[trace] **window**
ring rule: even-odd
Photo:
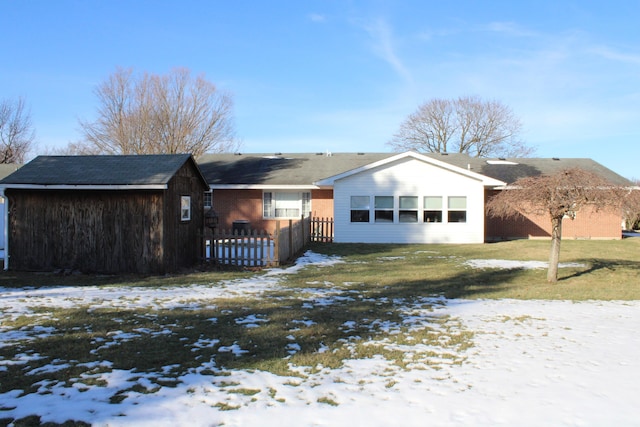
[[[423,222],[427,223],[434,222],[442,222],[442,196],[425,196],[423,202]]]
[[[303,215],[308,216],[311,211],[311,194],[307,192],[263,192],[263,218],[299,218]]]
[[[418,222],[418,197],[414,196],[399,196],[399,222]]]
[[[350,206],[351,218],[351,222],[363,222],[368,223],[370,220],[370,196],[351,196]]]
[[[191,197],[189,196],[181,196],[181,221],[190,221],[191,217]]]
[[[393,196],[375,196],[374,206],[375,210],[375,222],[394,222],[394,200]]]
[[[212,192],[210,191],[204,193],[204,207],[207,208],[211,208],[212,206]]]
[[[466,214],[467,204],[466,197],[462,196],[457,196],[453,197],[448,197],[448,222],[453,223],[455,222],[462,223],[466,222]]]

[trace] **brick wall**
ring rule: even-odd
[[[212,199],[213,207],[219,217],[219,229],[226,229],[231,230],[235,220],[246,220],[250,222],[252,229],[263,230],[272,233],[275,229],[277,220],[267,219],[263,219],[262,190],[258,189],[256,190],[214,190]],[[311,190],[311,216],[326,217],[333,217],[333,190]]]
[[[578,212],[575,219],[565,218],[562,223],[562,237],[566,239],[621,239],[621,223],[622,219],[620,214],[612,211],[602,211],[595,212],[593,208],[587,207]],[[526,217],[522,216],[506,219],[487,217],[485,221],[485,240],[490,241],[523,238],[551,238],[551,225],[549,217],[545,215],[539,216],[531,215]]]

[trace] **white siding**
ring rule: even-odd
[[[368,243],[484,243],[484,188],[481,181],[413,158],[404,158],[396,162],[349,176],[335,181],[334,191],[335,242]],[[399,196],[418,196],[421,209],[423,196],[443,196],[443,223],[424,223],[420,208],[417,223],[402,223],[398,221]],[[373,196],[394,196],[394,223],[374,223]],[[371,196],[370,223],[351,223],[350,204],[351,196]],[[467,200],[467,218],[465,223],[447,223],[447,200],[448,196],[465,196]]]

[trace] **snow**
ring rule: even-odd
[[[488,259],[475,259],[466,261],[464,264],[474,268],[488,268],[511,269],[544,269],[548,268],[548,263],[540,261],[526,261],[510,260]],[[585,267],[585,264],[581,263],[559,263],[558,267],[562,268],[577,267],[575,268]]]
[[[438,296],[426,296],[413,304],[399,307],[405,325],[418,330],[434,318],[447,319],[448,324],[473,333],[473,346],[446,357],[433,356],[435,365],[426,368],[427,359],[418,357],[437,350],[389,343],[390,347],[402,350],[411,362],[403,369],[380,356],[347,360],[342,368],[291,366],[301,375],[284,377],[257,370],[231,370],[227,376],[215,376],[215,362],[204,362],[201,368],[182,376],[177,387],[162,387],[150,394],[128,391],[124,400],[116,405],[108,400],[119,390],[130,390],[132,378],[152,389],[155,385],[139,372],[116,370],[82,376],[96,380],[82,384],[39,384],[47,392],[23,395],[18,389],[0,395],[1,418],[19,418],[38,413],[44,422],[63,422],[68,419],[83,420],[97,426],[350,426],[489,426],[512,425],[527,426],[640,425],[637,413],[640,402],[640,301],[592,301],[448,300]],[[3,325],[21,315],[42,316],[42,307],[69,307],[79,304],[127,308],[197,308],[196,300],[210,302],[222,298],[259,298],[263,293],[279,288],[282,274],[294,274],[309,264],[328,266],[343,260],[307,252],[293,268],[272,270],[253,278],[208,285],[161,288],[58,287],[31,289],[0,288],[0,347],[24,339],[34,340],[56,333],[49,328],[13,330]],[[326,288],[304,289],[308,306],[329,305],[340,296]],[[498,260],[473,260],[469,268],[540,268]],[[247,328],[260,328],[270,321],[258,314],[235,319]],[[13,363],[29,364],[38,354],[16,354],[13,360],[0,359],[0,370]],[[236,343],[218,349],[242,357],[247,352]],[[41,368],[53,372],[64,367],[65,361],[54,361]],[[300,349],[292,333],[287,348],[291,355]],[[110,338],[123,341],[134,337],[115,330]],[[196,343],[201,347],[218,345],[215,337]],[[166,375],[172,367],[164,366],[148,378]],[[235,384],[251,393],[233,393],[228,384]],[[357,326],[355,321],[346,321],[341,327],[347,331]],[[376,326],[393,334],[395,323]],[[307,318],[294,322],[301,328],[311,324]],[[95,363],[110,368],[109,361]],[[319,352],[330,350],[323,344]]]

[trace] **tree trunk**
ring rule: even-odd
[[[551,219],[552,229],[552,241],[547,277],[547,281],[550,283],[557,283],[559,258],[560,254],[560,250],[562,230],[562,217],[554,217]]]

